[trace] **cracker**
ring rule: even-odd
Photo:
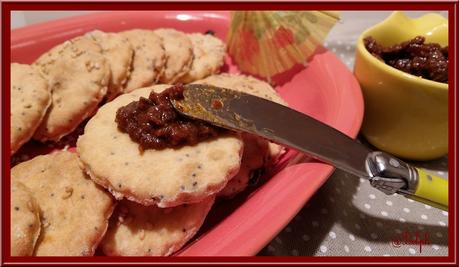
[[[114,215],[110,221],[110,225],[106,235],[101,243],[101,247],[105,255],[112,256],[166,256],[170,255],[179,249],[197,233],[210,209],[214,201],[214,197],[211,197],[201,202],[193,204],[187,204],[171,208],[163,209],[153,206],[143,206],[134,202],[123,200],[117,207]]]
[[[11,147],[10,153],[11,155],[17,151],[21,146],[31,138],[43,119],[47,110],[51,103],[51,93],[49,88],[47,82],[39,72],[30,65],[11,63],[11,126],[10,131],[11,137],[10,141]]]
[[[118,33],[127,39],[134,49],[134,56],[132,64],[132,70],[124,89],[124,92],[129,92],[142,87],[149,86],[156,83],[164,70],[164,68],[166,61],[166,55],[161,38],[151,30],[136,29]]]
[[[13,181],[11,185],[11,256],[32,256],[35,246],[35,245],[40,233],[40,227],[39,208],[29,189],[27,188],[21,183]]]
[[[193,82],[197,84],[201,83],[235,90],[254,95],[259,97],[264,98],[283,105],[288,106],[287,104],[279,95],[270,84],[250,76],[235,74],[231,74],[225,73],[223,74],[213,75],[208,77],[204,79]],[[269,165],[276,161],[283,152],[284,148],[276,143],[269,142],[270,157],[270,161],[266,161]]]
[[[107,33],[97,30],[90,32],[86,34],[101,46],[103,54],[109,63],[111,72],[111,78],[109,82],[107,94],[107,99],[111,100],[122,92],[125,85],[130,74],[134,51],[132,46],[124,36],[114,33]]]
[[[78,37],[56,46],[40,57],[34,64],[41,72],[47,80],[52,92],[52,103],[42,123],[35,134],[34,138],[41,141],[51,140],[56,141],[67,134],[71,132],[86,118],[91,115],[105,95],[107,91],[107,87],[110,76],[110,68],[105,58],[102,54],[102,50],[98,44],[90,38],[84,37]]]
[[[199,79],[202,79],[208,76],[219,72],[222,65],[223,67],[225,56],[226,46],[223,41],[211,35],[207,35],[198,33],[194,33],[188,35],[188,36],[192,43],[193,51],[193,59],[190,71],[180,79],[180,82],[189,83]]]
[[[109,194],[100,188],[83,173],[78,164],[77,154],[70,152],[63,151],[55,153],[37,157],[14,167],[11,171],[12,180],[21,182],[31,190],[41,209],[42,232],[38,241],[34,254],[40,256],[50,255],[63,256],[89,256],[94,254],[95,249],[105,233],[108,225],[108,220],[114,208],[114,202]]]
[[[129,135],[118,130],[115,120],[117,110],[131,102],[138,100],[140,96],[148,97],[151,91],[160,92],[170,87],[170,85],[158,85],[150,87],[139,89],[127,94],[122,95],[101,107],[98,112],[87,124],[83,135],[77,141],[77,152],[84,167],[87,172],[95,182],[107,188],[119,199],[124,197],[144,205],[157,205],[161,207],[168,207],[175,206],[185,203],[193,203],[198,202],[219,191],[225,186],[229,179],[238,172],[240,164],[243,144],[239,137],[235,132],[201,142],[193,146],[184,146],[176,149],[168,148],[161,150],[148,149],[141,153],[137,144],[130,139]]]
[[[244,144],[243,156],[242,157],[241,166],[239,172],[230,180],[222,191],[218,192],[218,196],[228,198],[232,198],[237,194],[243,191],[248,185],[250,179],[254,173],[258,170],[263,168],[265,164],[269,157],[269,148],[268,143],[263,139],[248,133],[244,133],[242,136]]]
[[[193,57],[192,43],[186,34],[180,31],[178,31],[173,29],[164,28],[153,31],[162,38],[167,59],[165,66],[165,70],[160,77],[159,82],[166,84],[172,84],[176,82],[179,78],[187,73],[190,69]]]

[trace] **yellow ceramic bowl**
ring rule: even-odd
[[[385,46],[394,45],[421,35],[426,37],[426,42],[434,42],[444,46],[448,45],[448,24],[446,19],[437,14],[428,14],[416,19],[412,19],[406,16],[401,12],[393,12],[387,19],[364,32],[358,39],[354,72],[362,88],[365,101],[365,116],[362,131],[369,142],[379,149],[403,158],[417,160],[427,160],[437,158],[448,153],[448,84],[436,82],[405,73],[381,62],[366,50],[363,41],[365,37],[372,36],[379,43]]]

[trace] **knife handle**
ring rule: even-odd
[[[415,168],[417,172],[418,176],[418,181],[413,195],[406,195],[407,198],[410,198],[444,210],[448,210],[448,181],[445,179],[426,172],[425,170],[419,168]]]
[[[428,173],[424,170],[410,165],[391,155],[380,151],[373,151],[368,155],[366,163],[367,170],[370,175],[369,179],[372,186],[389,195],[396,193],[402,194],[406,197],[444,210],[448,210],[448,181],[438,176]]]

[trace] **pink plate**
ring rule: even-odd
[[[296,161],[298,154],[294,151],[289,151],[270,175],[265,175],[260,184],[251,188],[234,199],[217,203],[210,213],[200,233],[183,249],[177,255],[209,256],[226,255],[250,256],[255,254],[261,249],[292,219],[308,200],[333,172],[331,165],[315,162]],[[229,12],[199,11],[143,11],[129,12],[120,12],[101,13],[75,17],[31,26],[11,31],[11,52],[12,62],[30,63],[53,46],[68,39],[94,29],[106,31],[118,31],[135,28],[144,28],[173,27],[186,32],[205,32],[212,29],[219,38],[225,38],[229,25]],[[334,54],[324,49],[318,49],[308,66],[293,75],[289,81],[276,88],[291,107],[316,118],[353,137],[357,136],[363,117],[363,100],[359,85],[352,74],[338,59]],[[224,69],[231,72],[237,71],[228,58],[227,64]]]

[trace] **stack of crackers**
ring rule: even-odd
[[[136,29],[119,33],[91,32],[56,46],[40,57],[31,65],[12,63],[11,68],[11,155],[31,139],[43,142],[56,142],[73,133],[78,126],[87,121],[83,134],[79,135],[75,152],[63,150],[39,156],[14,166],[11,171],[11,255],[16,256],[46,255],[71,256],[79,255],[92,256],[98,247],[106,256],[167,256],[177,251],[194,236],[202,225],[216,198],[231,198],[246,188],[253,173],[271,166],[283,151],[282,147],[247,133],[226,132],[215,138],[204,141],[192,146],[188,145],[177,148],[139,151],[138,144],[131,140],[128,134],[119,131],[115,121],[116,113],[119,108],[148,95],[153,91],[159,93],[177,83],[193,83],[208,84],[253,94],[286,105],[269,84],[248,76],[233,74],[217,74],[224,63],[225,47],[223,42],[214,36],[197,33],[187,34],[174,29],[160,29],[152,30]]]

